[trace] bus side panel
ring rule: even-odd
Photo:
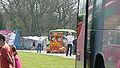
[[[105,57],[106,67],[107,68],[120,68],[120,54],[119,56],[120,52],[120,0],[106,0],[105,4],[106,2],[105,9],[105,15],[104,20],[105,18],[104,26],[103,41],[104,42],[103,47],[103,52]]]

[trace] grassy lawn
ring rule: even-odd
[[[20,51],[18,55],[20,59],[22,64],[22,68],[75,68],[75,60],[74,59],[64,58],[63,58],[56,56],[45,55],[36,53],[21,52]]]

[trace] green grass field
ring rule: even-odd
[[[75,68],[75,60],[73,59],[66,58],[62,58],[57,56],[53,56],[41,54],[35,53],[21,52],[20,51],[18,55],[20,59],[21,60],[22,68]]]

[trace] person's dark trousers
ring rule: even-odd
[[[68,56],[69,50],[70,47],[70,57],[72,54],[72,44],[68,44],[66,52],[66,56]]]
[[[73,50],[73,55],[77,54],[76,53],[76,45],[74,45]]]
[[[37,54],[39,51],[39,49],[41,54],[41,44],[38,43],[37,50]]]

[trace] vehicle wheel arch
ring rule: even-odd
[[[95,56],[93,64],[94,68],[105,68],[105,61],[103,53],[96,53]]]

